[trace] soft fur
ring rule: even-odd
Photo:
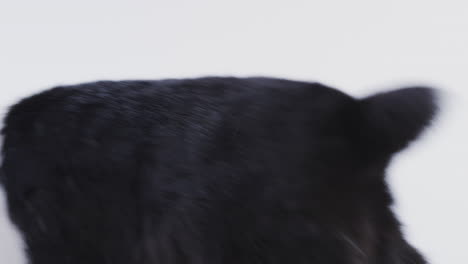
[[[269,78],[201,78],[180,80],[100,82],[55,88],[25,99],[13,106],[5,120],[2,181],[6,191],[11,218],[22,232],[31,264],[240,264],[244,263],[285,264],[425,264],[419,253],[404,240],[397,219],[390,209],[392,198],[386,185],[384,172],[393,154],[407,146],[430,121],[435,112],[434,97],[431,89],[414,87],[378,94],[360,100],[320,84]]]

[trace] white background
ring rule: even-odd
[[[467,151],[468,117],[468,5],[463,1],[400,0],[384,1],[376,0],[264,1],[246,0],[226,1],[190,0],[150,1],[44,0],[38,1],[0,0],[0,109],[5,109],[19,98],[55,85],[105,79],[148,79],[172,77],[194,77],[204,75],[262,75],[320,81],[356,96],[363,96],[373,92],[408,84],[426,84],[439,87],[444,95],[443,111],[433,126],[419,141],[397,156],[389,170],[389,180],[397,199],[396,210],[400,216],[410,241],[429,257],[430,263],[445,264],[466,264],[468,257],[468,155]],[[6,218],[3,197],[0,201],[0,264],[22,264],[18,240]]]

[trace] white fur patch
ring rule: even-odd
[[[6,197],[5,193],[1,184],[0,185],[0,263],[17,264],[26,264],[28,261],[25,252],[25,245],[21,236],[17,228],[13,224],[10,219],[8,215]],[[4,136],[0,135],[0,166],[2,165],[3,159],[3,137]],[[3,126],[3,121],[0,121],[0,130]]]

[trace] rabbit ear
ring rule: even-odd
[[[423,131],[425,127],[429,125],[437,111],[436,96],[435,90],[431,88],[421,87],[409,87],[373,95],[363,99],[360,101],[363,117],[366,141],[382,150],[393,153],[403,149]]]

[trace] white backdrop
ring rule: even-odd
[[[468,132],[468,7],[467,1],[398,0],[387,1],[371,0],[260,1],[256,0],[216,1],[201,0],[105,1],[86,0],[74,1],[44,0],[38,1],[0,0],[0,109],[4,110],[19,98],[54,85],[105,79],[148,79],[172,77],[193,77],[205,75],[263,75],[320,81],[356,96],[363,96],[373,92],[408,84],[421,83],[439,87],[444,93],[443,111],[433,127],[412,147],[397,156],[389,170],[389,180],[397,199],[396,210],[401,217],[410,241],[424,253],[433,264],[466,264],[468,257],[467,243],[468,233],[468,157],[466,136]],[[5,214],[3,198],[0,194],[0,264],[23,264],[19,241]]]

